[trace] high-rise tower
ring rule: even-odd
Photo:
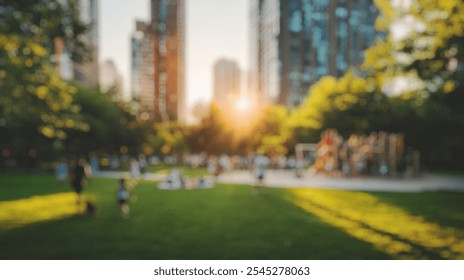
[[[155,67],[153,46],[154,42],[153,37],[153,33],[151,28],[151,24],[143,21],[136,21],[136,30],[131,37],[131,96],[133,99],[138,100],[138,116],[145,120],[154,119],[155,113],[155,90],[154,69]]]
[[[150,12],[151,18],[149,22],[136,21],[136,30],[131,38],[131,89],[133,97],[139,100],[139,115],[146,119],[151,119],[157,121],[185,121],[186,114],[185,101],[185,54],[185,30],[184,26],[185,12],[185,5],[184,0],[151,0]]]
[[[214,75],[214,99],[218,104],[222,105],[226,105],[240,97],[241,93],[241,73],[240,69],[238,65],[235,61],[226,59],[219,59],[214,65],[213,73]]]
[[[374,25],[378,11],[372,0],[251,0],[250,28],[251,42],[250,48],[251,88],[257,97],[264,102],[276,102],[291,107],[298,105],[306,96],[309,86],[325,75],[340,77],[351,66],[357,66],[363,61],[364,51],[368,46],[372,45],[377,34]]]
[[[65,49],[65,42],[59,38],[55,38],[55,46],[56,50],[55,56],[56,70],[64,80],[76,80],[87,86],[96,87],[99,83],[99,31],[99,0],[77,0],[77,7],[80,20],[87,25],[88,29],[85,35],[75,39],[82,41],[88,48],[88,51],[84,57],[82,62],[77,62],[72,60],[69,51]],[[63,0],[60,2],[64,5],[69,5],[69,0]]]
[[[184,121],[186,113],[185,102],[185,49],[185,5],[184,0],[151,0],[151,29],[153,37],[154,89],[154,118],[164,121],[173,120]]]
[[[89,47],[89,54],[82,63],[74,63],[73,66],[74,78],[89,86],[97,86],[99,83],[99,35],[98,31],[99,27],[99,0],[79,0],[79,14],[82,21],[89,26],[90,30],[82,39]]]

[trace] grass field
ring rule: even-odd
[[[151,166],[147,168],[147,172],[154,173],[168,174],[172,168],[176,168],[181,171],[183,175],[188,176],[193,176],[208,175],[208,172],[206,168],[192,168],[185,166],[178,165],[172,166],[163,165],[160,165],[156,166]]]
[[[269,189],[263,194],[254,197],[249,186],[217,184],[214,189],[196,190],[162,191],[157,189],[154,182],[140,182],[133,192],[130,218],[124,219],[117,216],[117,206],[115,196],[117,180],[92,178],[86,187],[86,194],[96,200],[99,214],[95,217],[76,214],[75,198],[68,185],[57,186],[52,175],[0,175],[0,259],[464,259],[464,193],[421,193],[417,194],[379,193],[309,189]]]
[[[152,173],[156,173],[165,174],[169,173],[172,168],[176,168],[181,171],[183,175],[188,176],[193,176],[208,175],[208,172],[206,168],[191,168],[186,166],[180,165],[170,165],[160,164],[158,165],[152,165],[147,168],[146,172]],[[121,167],[114,169],[107,167],[106,167],[102,170],[106,171],[129,171],[129,167],[127,166],[121,166]]]

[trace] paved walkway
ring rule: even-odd
[[[400,179],[384,178],[336,178],[310,174],[309,172],[304,174],[302,178],[296,178],[293,172],[284,170],[270,170],[266,172],[265,183],[267,187],[307,187],[333,189],[392,192],[412,192],[435,191],[455,191],[464,192],[464,176],[425,175],[417,178],[404,178]],[[220,175],[217,181],[221,183],[244,184],[253,184],[255,181],[253,175],[248,171],[239,170]],[[130,177],[129,172],[105,171],[95,173],[95,177],[110,178],[119,178],[122,176]],[[158,181],[164,180],[165,174],[146,173],[144,178],[145,180]]]
[[[328,177],[320,175],[314,175],[308,172],[304,174],[302,178],[297,178],[293,172],[276,170],[266,172],[265,185],[271,187],[312,187],[334,189],[374,191],[403,192],[442,191],[464,191],[464,177],[432,175],[426,175],[416,178],[403,178],[399,179],[385,178],[360,178],[342,178]],[[250,172],[242,171],[234,171],[234,172],[220,176],[219,181],[226,183],[249,184],[254,182],[254,178]]]

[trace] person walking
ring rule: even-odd
[[[79,213],[83,211],[82,207],[82,193],[84,185],[85,178],[87,177],[85,168],[86,164],[86,163],[85,159],[81,158],[80,158],[77,163],[73,170],[71,178],[71,184],[77,196],[77,200],[76,202],[78,209]]]

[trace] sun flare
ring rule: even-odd
[[[246,111],[250,109],[251,107],[251,103],[249,99],[245,97],[240,97],[236,102],[236,108],[240,111]]]

